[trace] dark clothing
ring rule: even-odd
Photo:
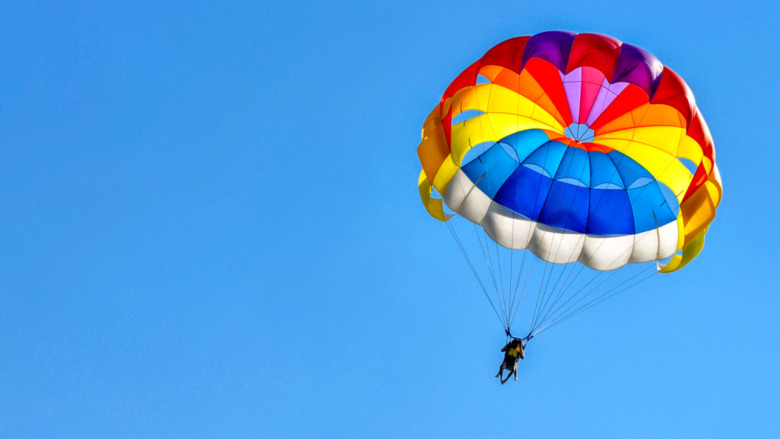
[[[504,361],[507,365],[515,363],[518,359],[524,357],[524,347],[521,341],[517,339],[514,339],[506,345],[501,351],[505,353]]]

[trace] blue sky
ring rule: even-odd
[[[779,198],[773,190],[779,153],[772,140],[780,92],[775,73],[780,9],[776,2],[488,2],[161,2],[47,2],[9,2],[0,8],[0,412],[0,436],[32,438],[147,438],[518,437],[770,437],[778,434],[780,302],[776,293]],[[417,197],[417,146],[423,121],[452,78],[492,46],[508,38],[554,29],[603,33],[647,49],[687,80],[713,133],[726,194],[702,255],[681,273],[658,276],[533,340],[517,381],[501,387],[494,377],[504,336],[444,226],[427,216]]]

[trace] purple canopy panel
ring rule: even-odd
[[[562,76],[562,80],[569,107],[571,114],[572,120],[578,123],[579,119],[580,102],[582,78],[582,69],[578,68],[567,74]]]
[[[657,86],[657,83],[663,70],[663,65],[650,53],[638,47],[627,44],[623,44],[621,47],[614,73],[612,77],[613,83],[622,82],[626,82],[634,84],[645,90],[650,97]]]
[[[572,45],[576,34],[571,32],[559,31],[550,31],[535,35],[528,40],[525,47],[523,59],[523,66],[532,58],[537,58],[545,60],[556,66],[561,73],[565,71]]]

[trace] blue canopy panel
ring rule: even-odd
[[[589,210],[588,225],[585,233],[599,235],[623,235],[635,233],[634,220],[630,202],[628,195],[624,189],[591,189]]]
[[[496,143],[479,156],[461,168],[471,181],[475,183],[479,189],[492,199],[508,178],[520,165],[505,149],[500,143]]]
[[[597,151],[590,151],[589,155],[591,175],[590,176],[590,187],[598,189],[624,189],[623,181],[613,161],[608,154]]]
[[[528,130],[513,134],[492,145],[484,152],[460,169],[491,199],[518,214],[544,224],[576,232],[598,235],[627,235],[648,231],[676,220],[679,210],[676,197],[668,187],[654,178],[649,172],[631,158],[617,151],[608,152],[587,151],[550,140],[544,132],[539,130]]]
[[[629,199],[633,213],[634,221],[636,230],[641,231],[651,230],[676,220],[677,216],[678,206],[677,201],[672,192],[666,185],[654,180],[644,186],[631,188],[627,190]]]
[[[494,200],[505,207],[523,216],[535,221],[539,221],[539,216],[544,205],[553,180],[538,172],[526,166],[520,166],[507,180],[495,196]]]
[[[487,148],[484,152],[460,168],[488,197],[493,198],[506,180],[528,156],[550,140],[544,131],[536,129],[530,129],[512,134],[489,146],[485,144],[476,145],[472,150],[477,150]]]
[[[633,183],[642,178],[654,180],[654,177],[643,167],[638,163],[629,157],[617,151],[612,151],[608,153],[608,155],[615,165],[623,182],[623,187],[627,188],[631,187]]]
[[[561,142],[549,141],[539,147],[524,160],[522,164],[543,174],[549,178],[555,176],[562,162],[564,156],[569,147]]]
[[[551,226],[582,233],[586,232],[588,221],[589,207],[589,188],[566,183],[559,181],[554,181],[552,185],[539,218],[539,222]]]
[[[576,185],[588,188],[590,187],[590,160],[587,151],[578,148],[568,147],[562,159],[555,176],[555,179]]]
[[[537,129],[531,129],[529,130],[521,131],[508,136],[500,140],[500,142],[509,145],[515,149],[519,162],[525,161],[527,157],[541,146],[550,141],[550,139],[544,131]]]

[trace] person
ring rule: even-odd
[[[505,353],[504,358],[496,377],[500,379],[503,385],[513,374],[516,382],[518,380],[517,375],[517,367],[519,359],[524,359],[524,344],[522,340],[518,339],[513,339],[500,350]],[[511,372],[503,379],[503,372],[505,369]]]

